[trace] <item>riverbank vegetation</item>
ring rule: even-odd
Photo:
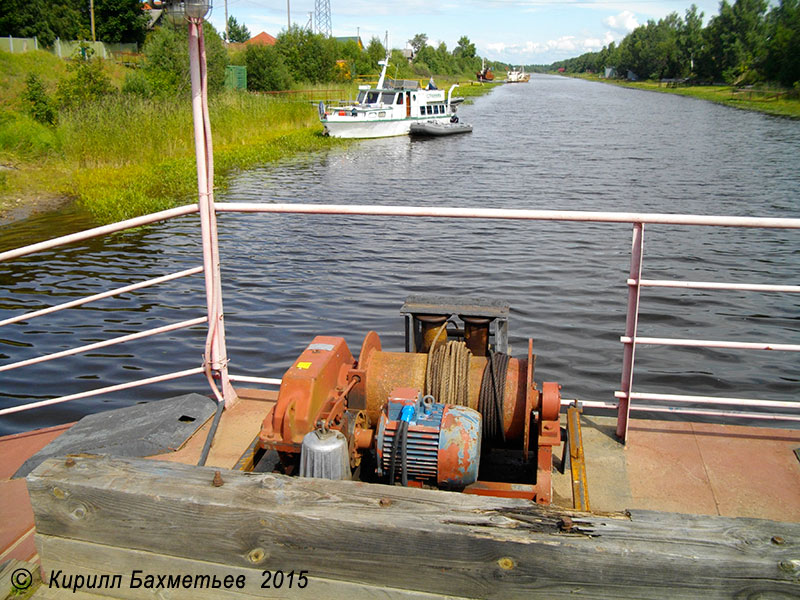
[[[6,83],[0,95],[0,167],[0,198],[21,203],[57,196],[76,200],[102,222],[117,220],[195,200],[196,185],[186,29],[165,25],[150,33],[134,65],[93,57],[87,45],[77,56],[65,61],[43,50],[19,54],[0,53],[0,75]],[[353,40],[342,42],[295,28],[280,35],[275,46],[226,47],[211,25],[205,26],[216,189],[222,189],[232,173],[298,153],[317,150],[349,142],[323,137],[316,104],[320,100],[354,97],[359,81],[378,78],[378,61],[386,56],[386,49],[375,37],[363,51]],[[426,80],[434,75],[440,88],[460,80],[471,80],[482,62],[465,36],[451,53],[443,46],[429,48],[423,34],[413,62],[395,49],[390,62],[393,77]],[[227,65],[247,66],[249,92],[223,89]],[[457,95],[470,96],[486,92],[487,86],[463,87]]]
[[[621,79],[603,78],[594,73],[568,74],[573,77],[647,91],[666,93],[690,97],[725,105],[734,108],[759,112],[776,116],[800,119],[800,98],[781,90],[762,86],[745,88],[731,85],[694,85],[688,82],[632,81]]]
[[[714,100],[731,93],[731,89],[766,90],[762,93],[740,94],[741,105],[761,109],[761,104],[754,102],[755,96],[780,94],[788,103],[800,97],[800,0],[779,0],[772,4],[764,0],[721,0],[719,14],[712,16],[703,27],[704,14],[693,4],[685,13],[684,17],[674,13],[636,28],[617,44],[613,42],[598,52],[591,52],[551,65],[549,69],[570,74],[595,74],[609,79],[648,80],[679,86],[690,84],[723,84],[728,87],[704,93],[699,89],[676,87],[668,90]]]

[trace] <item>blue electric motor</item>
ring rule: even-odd
[[[405,486],[409,480],[433,484],[445,489],[462,489],[477,480],[480,459],[481,437],[481,415],[469,407],[437,403],[432,396],[423,396],[417,389],[400,388],[392,391],[381,415],[377,434],[378,476],[388,476],[391,484],[398,480]]]

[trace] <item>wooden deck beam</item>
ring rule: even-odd
[[[154,574],[212,573],[246,574],[248,594],[263,597],[261,571],[306,571],[310,582],[304,590],[293,589],[292,597],[359,597],[353,590],[383,590],[388,598],[441,595],[470,598],[599,597],[628,598],[713,598],[752,597],[762,593],[795,595],[800,587],[800,525],[762,520],[641,512],[596,515],[540,506],[520,500],[481,497],[448,492],[221,470],[223,486],[212,485],[215,469],[138,459],[78,458],[47,460],[27,477],[36,521],[38,545],[46,579],[53,570],[77,574],[83,569],[122,575],[122,590],[97,590],[127,598],[153,597],[153,590],[128,588],[132,569],[158,569]]]

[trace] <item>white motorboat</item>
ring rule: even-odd
[[[367,85],[359,86],[358,98],[353,102],[327,106],[321,101],[319,105],[320,120],[324,127],[326,135],[342,138],[374,138],[396,136],[409,134],[411,124],[418,122],[448,123],[455,114],[457,106],[464,98],[453,98],[452,93],[457,84],[451,86],[448,92],[436,88],[432,78],[426,87],[422,87],[417,80],[394,80],[385,78],[389,58],[379,62],[382,68],[379,80],[374,88]]]
[[[524,67],[520,67],[520,70],[511,70],[507,72],[507,83],[513,83],[528,82],[530,79],[530,74],[524,72]]]

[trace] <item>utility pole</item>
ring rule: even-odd
[[[230,43],[229,25],[228,6],[228,2],[229,1],[225,0],[225,40],[226,44]]]
[[[290,0],[287,0],[287,33],[290,32],[291,28],[290,4]]]
[[[92,42],[96,42],[95,26],[94,11],[94,0],[90,0],[90,18],[91,24]]]

